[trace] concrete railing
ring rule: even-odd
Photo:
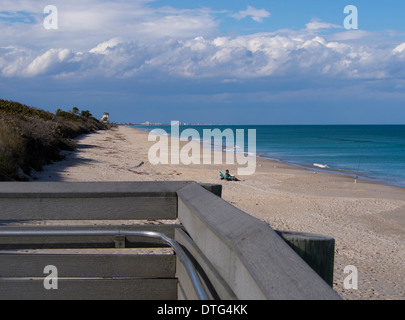
[[[340,299],[331,288],[282,238],[265,223],[241,211],[220,198],[222,187],[214,185],[202,185],[192,182],[126,182],[44,183],[40,182],[20,183],[0,183],[0,263],[0,299],[187,299],[197,299],[196,287],[190,279],[190,273],[185,264],[180,262],[181,255],[156,249],[169,246],[158,239],[146,239],[135,232],[121,235],[120,230],[149,231],[160,233],[175,240],[181,247],[191,262],[209,299]],[[46,290],[43,285],[44,268],[49,265],[57,267],[59,279],[58,290]],[[107,254],[104,248],[131,249]],[[44,223],[48,220],[62,220],[65,222],[50,226]],[[109,225],[95,225],[97,220],[111,220]],[[132,250],[151,247],[147,253]],[[12,232],[27,232],[16,237]],[[158,223],[151,224],[151,220],[163,220]],[[74,220],[82,220],[79,226]],[[66,231],[56,235],[58,231]]]

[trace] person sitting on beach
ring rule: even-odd
[[[223,180],[225,179],[225,175],[220,171],[219,170],[220,175],[220,179]]]
[[[235,177],[236,176],[230,174],[229,170],[227,168],[225,175],[225,179],[228,181],[239,181],[239,179]]]

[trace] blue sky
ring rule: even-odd
[[[360,0],[211,1],[175,0],[90,0],[52,1],[58,12],[58,28],[54,30],[45,29],[43,22],[48,15],[43,13],[48,1],[2,0],[0,18],[0,97],[21,102],[51,111],[70,108],[89,109],[99,118],[105,110],[118,122],[168,122],[175,120],[193,123],[234,124],[378,124],[405,123],[405,2],[401,0],[376,1]],[[346,16],[343,11],[346,5],[354,5],[358,10],[358,30],[347,30],[343,27]]]

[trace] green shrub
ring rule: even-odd
[[[0,112],[6,114],[22,116],[32,118],[37,118],[45,120],[51,120],[55,117],[52,113],[42,110],[30,107],[27,106],[17,102],[12,101],[2,100],[0,98]]]
[[[16,179],[18,174],[18,168],[22,163],[26,153],[25,146],[25,142],[23,138],[11,127],[4,121],[0,120],[0,180],[9,180]]]
[[[44,165],[54,161],[61,160],[60,150],[74,150],[77,144],[72,139],[82,134],[109,129],[109,127],[91,116],[89,110],[79,115],[75,114],[58,109],[55,115],[49,112],[34,108],[12,101],[0,100],[0,180],[17,180],[26,179],[26,176],[30,174],[32,169],[40,171]]]

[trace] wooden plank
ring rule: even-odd
[[[179,199],[179,220],[184,225],[194,242],[225,280],[239,299],[341,299],[319,276],[265,223],[236,208],[195,183],[192,183],[177,192]]]
[[[163,181],[158,183],[154,182],[0,182],[0,220],[100,220],[123,219],[175,219],[177,212],[177,200],[176,191],[190,182],[171,182]]]
[[[127,219],[131,220],[154,219],[177,219],[177,199],[175,195],[155,196],[120,196],[76,198],[50,197],[46,195],[41,195],[35,198],[29,198],[21,196],[20,198],[0,198],[0,220],[122,220]]]
[[[177,279],[58,279],[58,290],[46,290],[44,287],[44,279],[12,279],[8,280],[0,279],[0,300],[176,300],[177,296]]]
[[[333,238],[321,235],[308,233],[285,231],[276,231],[297,254],[333,288],[334,261],[335,241]]]
[[[214,194],[220,197],[222,197],[222,192],[223,186],[220,184],[209,184],[205,183],[200,185],[203,187]]]
[[[27,254],[22,253],[14,254],[0,252],[0,278],[33,277],[45,277],[44,268],[49,265],[53,265],[57,268],[59,277],[96,278],[126,277],[161,278],[174,278],[175,274],[175,259],[174,255],[162,255],[152,254],[148,255],[136,254],[42,254],[35,253]]]
[[[182,229],[176,229],[175,240],[180,243],[187,254],[195,266],[201,279],[201,282],[204,284],[205,288],[211,299],[218,300],[236,300],[237,298],[233,291],[223,278],[192,240]],[[185,294],[190,299],[197,299],[194,288],[192,286],[188,274],[177,257],[177,269],[176,273]]]
[[[189,183],[186,181],[161,181],[157,182],[143,181],[138,181],[134,182],[0,182],[0,198],[8,198],[13,197],[20,198],[21,196],[34,198],[45,195],[49,197],[63,197],[67,198],[84,197],[107,197],[135,195],[143,196],[172,194]]]
[[[39,249],[76,248],[115,248],[114,236],[51,236],[37,236],[10,237],[0,236],[0,250],[17,249]],[[72,230],[98,230],[103,231],[116,230],[149,231],[163,233],[169,237],[174,239],[174,230],[177,228],[183,228],[183,226],[176,224],[152,225],[148,225],[106,226],[34,226],[10,227],[4,226],[0,227],[0,231],[44,231],[63,230],[67,231]],[[125,243],[127,248],[168,247],[157,239],[132,236],[128,236]]]

